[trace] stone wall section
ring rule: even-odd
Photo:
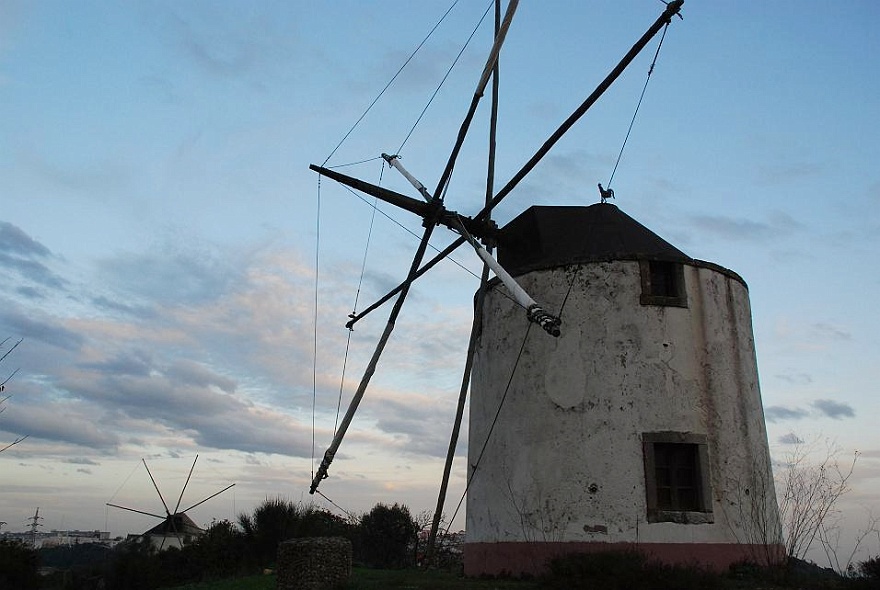
[[[350,540],[340,537],[319,537],[288,540],[279,544],[277,564],[276,589],[281,590],[330,590],[343,587],[348,581],[351,575],[352,549]]]

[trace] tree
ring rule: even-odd
[[[777,478],[780,517],[783,523],[786,553],[789,557],[803,559],[818,538],[828,554],[830,548],[831,532],[839,515],[838,502],[850,489],[848,483],[860,454],[856,451],[850,461],[840,462],[840,450],[826,440],[824,451],[819,451],[817,462],[811,462],[811,457],[816,456],[816,443],[810,444],[798,443],[787,457]]]
[[[411,564],[410,549],[417,542],[418,526],[407,507],[396,503],[390,507],[379,502],[369,513],[361,516],[359,541],[361,557],[367,565],[382,568],[400,568]]]
[[[293,538],[328,536],[349,536],[350,525],[343,519],[324,510],[310,505],[297,504],[283,498],[277,497],[272,499],[268,498],[255,509],[252,516],[242,512],[237,519],[243,533],[251,542],[256,559],[261,563],[266,564],[274,562],[277,554],[278,543]]]
[[[21,344],[24,339],[20,339],[0,356],[0,364]],[[18,437],[12,442],[0,447],[0,453],[25,440],[28,435]],[[18,371],[16,368],[11,374],[0,382],[0,395],[3,395],[6,385]],[[0,397],[0,414],[6,409],[4,404],[12,397],[11,394]],[[9,341],[11,337],[6,337],[0,344],[0,353]]]

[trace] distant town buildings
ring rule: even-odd
[[[54,530],[46,532],[4,532],[0,535],[0,539],[7,540],[17,540],[32,546],[36,549],[60,546],[67,546],[90,543],[100,543],[111,547],[122,541],[122,537],[111,538],[110,532],[95,530],[90,531],[72,530]]]

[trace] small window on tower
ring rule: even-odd
[[[645,465],[647,516],[648,522],[675,522],[685,524],[701,524],[713,522],[711,497],[708,473],[708,452],[705,436],[679,432],[659,432],[642,434]]]
[[[683,266],[680,262],[657,260],[640,260],[640,268],[642,291],[640,301],[642,305],[657,305],[687,307],[687,302],[684,278]]]

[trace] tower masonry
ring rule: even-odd
[[[766,562],[782,555],[781,533],[760,394],[748,290],[741,276],[720,266],[691,258],[612,205],[603,203],[585,207],[531,207],[499,231],[498,259],[535,299],[562,317],[561,336],[555,339],[522,319],[523,312],[496,282],[486,294],[471,384],[468,474],[466,574],[540,573],[550,557],[567,553],[632,547],[666,562],[699,563],[718,570],[743,559]]]

